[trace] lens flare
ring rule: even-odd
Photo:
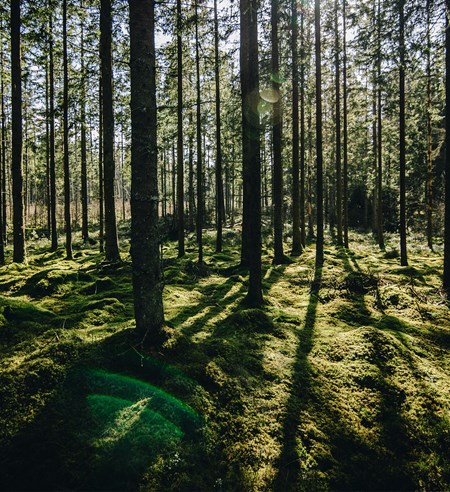
[[[88,375],[89,379],[89,385],[93,394],[98,394],[115,398],[124,401],[130,401],[132,404],[147,399],[146,408],[155,412],[185,431],[197,427],[202,424],[202,419],[193,409],[183,402],[163,390],[143,381],[131,377],[100,370],[90,370]]]
[[[278,93],[280,92],[275,89],[271,88],[267,88],[260,91],[260,96],[262,100],[270,104],[274,104],[278,102],[280,98],[280,94]]]

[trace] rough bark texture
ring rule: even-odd
[[[177,8],[177,208],[178,230],[178,257],[183,257],[185,253],[184,196],[184,166],[183,143],[183,97],[182,48],[182,23],[181,0],[177,0],[176,10]]]
[[[99,249],[102,254],[104,251],[104,180],[103,151],[103,112],[102,81],[100,75],[99,82],[99,157],[98,161],[99,175],[99,184],[98,182],[99,190]]]
[[[22,102],[21,67],[21,43],[20,32],[21,26],[20,1],[16,0],[11,0],[11,67],[12,97],[11,123],[12,127],[12,162],[11,166],[12,184],[13,216],[13,262],[23,262],[25,258],[24,215],[23,190],[22,157],[22,143],[23,139],[22,124]]]
[[[431,25],[430,18],[431,0],[427,0],[427,39],[426,62],[427,84],[427,170],[426,193],[426,207],[427,229],[427,243],[430,250],[433,250],[433,169],[432,146],[432,100],[431,77]]]
[[[338,10],[338,0],[335,0],[334,11],[335,9],[335,47],[334,45],[335,53],[335,115],[336,161],[336,211],[337,233],[337,243],[340,247],[343,243],[342,236],[342,178],[341,155],[341,109],[340,74],[340,52],[339,33]]]
[[[377,73],[376,77],[377,97],[377,129],[376,133],[377,139],[377,152],[376,150],[377,161],[377,223],[376,227],[379,247],[384,251],[385,245],[384,238],[383,215],[382,190],[383,176],[383,160],[382,137],[382,110],[381,87],[381,2],[378,0],[377,17]]]
[[[68,73],[67,29],[67,0],[64,0],[63,5],[63,69],[64,77],[63,90],[63,157],[64,179],[64,214],[65,222],[66,242],[65,246],[67,259],[72,259],[72,242],[71,219],[71,213],[70,204],[71,200],[70,179],[69,150],[69,136],[68,107],[69,102],[68,97],[68,88],[69,84]]]
[[[195,6],[195,39],[196,47],[195,45],[196,77],[196,118],[197,140],[197,215],[196,228],[198,248],[198,263],[203,264],[203,237],[202,233],[204,216],[203,181],[202,143],[201,124],[201,97],[200,74],[200,56],[199,52],[198,17],[198,5],[196,1]]]
[[[0,93],[1,103],[1,138],[0,161],[0,263],[2,266],[5,262],[5,253],[4,251],[6,243],[6,120],[4,94],[4,73],[3,75],[4,65],[3,58],[4,54],[2,45],[0,53]],[[0,20],[0,28],[3,28],[3,24]]]
[[[192,132],[189,132],[188,143],[188,167],[189,171],[188,184],[188,190],[189,212],[188,225],[189,231],[193,232],[195,229],[195,218],[196,214],[195,209],[194,177],[194,171],[193,148],[193,137]],[[193,118],[192,110],[189,113],[189,128],[192,128]]]
[[[450,8],[450,0],[446,0],[446,20],[445,43],[445,60],[446,82],[445,88],[446,96],[445,118],[446,126],[446,130],[445,145],[446,149],[445,158],[445,222],[444,241],[444,259],[443,286],[447,294],[447,298],[450,298],[450,24],[449,20]]]
[[[316,149],[317,189],[316,195],[317,203],[317,229],[316,252],[316,265],[322,265],[324,258],[324,239],[323,216],[323,144],[322,121],[322,83],[321,60],[321,43],[320,20],[320,0],[315,0],[315,45],[316,67]]]
[[[246,232],[246,244],[245,259],[249,267],[249,288],[246,299],[247,305],[258,306],[263,304],[261,270],[261,170],[260,147],[260,126],[258,108],[259,98],[258,39],[257,21],[258,5],[257,0],[241,0],[240,5],[240,62],[242,106],[242,126],[244,203],[245,211],[243,228]]]
[[[114,184],[115,178],[114,144],[114,120],[113,103],[112,80],[112,55],[111,51],[112,39],[112,23],[111,0],[101,0],[100,21],[100,47],[103,112],[103,153],[104,175],[105,231],[105,254],[106,260],[113,262],[120,260],[117,236],[116,214],[115,207],[115,188]]]
[[[292,65],[292,196],[293,218],[293,226],[292,255],[299,255],[302,251],[302,240],[300,226],[300,190],[299,169],[300,163],[299,148],[300,144],[299,137],[299,87],[298,64],[298,51],[297,47],[298,41],[298,23],[297,0],[292,0],[291,5],[291,16],[292,26],[291,43]]]
[[[56,220],[56,173],[55,150],[55,93],[54,70],[53,28],[53,24],[52,13],[50,13],[49,26],[49,108],[50,112],[49,119],[49,167],[50,189],[50,211],[51,233],[51,251],[55,251],[58,247],[57,218]]]
[[[85,78],[86,76],[84,58],[84,27],[82,24],[81,29],[81,94],[80,109],[81,131],[80,141],[81,151],[81,191],[82,213],[82,240],[86,242],[89,238],[88,225],[88,194],[87,171],[87,154],[86,131],[86,97]],[[83,8],[83,1],[81,1],[81,8]]]
[[[304,248],[306,245],[306,219],[305,215],[306,199],[306,176],[305,159],[306,149],[305,138],[306,134],[305,121],[305,107],[306,103],[305,96],[305,69],[306,65],[305,34],[305,10],[301,9],[301,15],[300,34],[301,38],[300,43],[300,55],[301,59],[300,68],[300,221],[301,243]]]
[[[149,344],[156,345],[161,341],[161,330],[164,322],[158,229],[157,145],[156,127],[157,129],[155,69],[154,20],[154,2],[150,0],[129,0],[130,12],[130,44],[132,141],[131,146],[131,207],[132,216],[131,229],[131,247],[134,302],[136,325],[139,336]]]
[[[346,18],[346,0],[343,0],[343,198],[342,214],[343,236],[344,245],[347,249],[349,246],[348,233],[348,117],[347,113],[348,111],[347,66],[347,49],[346,26],[347,19]]]
[[[222,231],[224,218],[225,214],[223,181],[222,170],[222,154],[221,131],[221,116],[220,83],[219,36],[219,30],[217,10],[217,0],[214,0],[214,15],[215,61],[215,82],[216,116],[216,166],[215,170],[216,184],[216,217],[217,227],[216,248],[216,252],[222,252]]]
[[[402,267],[408,265],[407,255],[406,234],[406,184],[405,180],[406,162],[405,133],[405,50],[404,27],[404,0],[400,0],[399,5],[400,51],[399,84],[399,145],[400,157],[399,155],[400,175],[400,259]]]
[[[278,25],[278,0],[272,0],[271,5],[271,31],[272,53],[272,86],[274,102],[273,105],[272,142],[273,148],[273,212],[274,234],[274,264],[279,264],[283,263],[285,259],[283,251],[283,231],[282,208],[283,180],[282,155],[282,110],[280,89],[279,56]]]
[[[5,94],[4,68],[4,56],[3,47],[2,45],[0,54],[1,68],[0,66],[1,74],[0,72],[1,82],[1,120],[2,124],[1,139],[1,167],[0,171],[2,180],[0,188],[1,198],[2,228],[0,232],[5,245],[7,242],[7,237],[6,233],[7,227],[7,208],[6,185],[6,144],[7,146],[6,137],[6,122],[5,101],[4,92]]]

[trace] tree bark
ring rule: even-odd
[[[348,113],[348,100],[347,77],[347,48],[346,25],[347,20],[346,17],[346,0],[343,0],[343,197],[342,216],[344,248],[349,248],[348,231]]]
[[[21,37],[20,33],[21,25],[20,0],[11,0],[11,57],[12,107],[11,111],[12,133],[12,162],[11,166],[12,184],[13,212],[13,262],[25,262],[25,257],[24,210],[23,195],[22,152],[23,135],[22,132],[22,102],[21,57]]]
[[[377,137],[377,151],[376,153],[377,159],[377,231],[378,243],[381,250],[385,249],[383,219],[383,199],[382,195],[383,177],[383,159],[382,136],[382,109],[381,86],[381,1],[378,0],[377,17],[377,74],[376,78],[377,96],[377,129],[376,133]]]
[[[263,303],[261,271],[261,170],[260,147],[260,125],[258,107],[260,101],[259,90],[258,45],[258,26],[257,22],[258,8],[258,0],[240,0],[240,61],[242,108],[242,144],[244,199],[245,213],[243,227],[246,231],[246,244],[245,259],[249,267],[249,288],[246,298],[246,303],[251,306],[259,306]]]
[[[137,331],[142,340],[157,346],[161,341],[161,334],[164,321],[158,230],[158,226],[157,145],[157,127],[154,26],[154,2],[150,0],[129,0],[130,14],[130,44],[132,141],[131,146],[131,248],[133,279],[134,306]]]
[[[315,0],[315,45],[316,67],[316,153],[317,185],[317,228],[316,251],[316,266],[322,266],[324,259],[324,237],[323,214],[323,144],[322,121],[322,81],[321,58],[321,42],[320,19],[320,0]]]
[[[217,9],[217,0],[214,0],[214,29],[215,51],[215,82],[216,116],[216,165],[215,169],[216,187],[216,217],[217,227],[216,248],[216,252],[222,252],[222,235],[223,223],[225,215],[224,196],[222,169],[222,160],[221,123],[220,75],[219,42],[219,29]]]
[[[430,19],[431,1],[427,0],[427,34],[426,63],[427,87],[427,170],[426,193],[426,213],[427,225],[426,229],[427,233],[427,243],[430,250],[433,250],[433,170],[432,147],[432,101],[431,78],[431,24]]]
[[[335,53],[335,116],[336,160],[336,211],[337,233],[337,242],[338,246],[342,246],[343,242],[342,235],[342,179],[341,156],[341,105],[340,101],[341,97],[340,86],[340,57],[339,34],[338,9],[338,0],[335,0],[334,8],[335,12],[335,47],[334,45]]]
[[[176,8],[177,12],[177,95],[178,99],[177,104],[177,206],[178,228],[178,258],[182,258],[185,254],[184,196],[184,167],[183,144],[183,78],[182,63],[183,59],[182,52],[182,21],[181,0],[177,0]]]
[[[81,191],[82,213],[82,239],[85,243],[89,240],[88,223],[88,194],[87,171],[87,154],[86,131],[86,83],[85,79],[86,75],[84,56],[84,27],[82,22],[81,29],[81,42],[80,47],[81,55],[81,89],[80,112],[81,128],[80,135],[81,157]],[[80,8],[83,8],[83,0],[81,0]]]
[[[450,0],[445,0],[446,13],[445,48],[445,70],[446,74],[445,91],[445,126],[446,130],[445,143],[445,195],[444,252],[443,287],[447,295],[447,298],[450,299],[450,24],[449,20],[450,10]]]
[[[273,116],[272,129],[273,163],[273,212],[274,234],[274,255],[273,264],[279,264],[285,263],[286,258],[283,251],[283,230],[282,207],[283,181],[282,156],[282,112],[280,88],[279,57],[278,23],[279,11],[278,0],[272,0],[271,5],[271,29],[272,57],[271,61],[272,67]]]
[[[299,153],[300,149],[299,124],[299,86],[298,63],[298,51],[297,47],[298,41],[298,23],[297,0],[291,0],[291,18],[292,24],[291,43],[292,65],[292,196],[293,218],[293,238],[291,254],[295,256],[301,254],[303,245],[302,245],[300,209],[300,182],[299,177],[300,157]]]
[[[195,41],[196,83],[196,119],[197,141],[197,215],[196,228],[198,248],[198,263],[203,264],[203,238],[202,234],[204,215],[203,181],[202,143],[201,120],[201,97],[200,74],[199,36],[198,29],[199,20],[198,17],[198,4],[196,0],[195,5]]]
[[[0,231],[1,237],[5,245],[7,244],[7,207],[6,184],[6,147],[7,143],[6,130],[6,123],[5,100],[4,93],[5,95],[4,65],[4,61],[3,42],[0,53],[1,71],[0,78],[1,76],[1,122],[2,126],[1,135],[1,168],[0,170],[2,181],[0,189],[1,199],[2,227]]]
[[[69,84],[68,73],[68,61],[67,38],[67,0],[63,0],[63,71],[64,75],[63,92],[63,157],[64,179],[64,212],[65,222],[66,242],[65,246],[67,259],[72,259],[72,241],[71,218],[71,211],[70,207],[71,203],[70,177],[69,154],[69,133],[68,110],[69,101],[68,100],[68,88]]]
[[[55,151],[55,101],[54,62],[53,33],[53,23],[52,4],[50,0],[49,5],[50,12],[49,13],[49,113],[49,167],[50,189],[51,243],[51,251],[56,251],[58,247],[58,238],[56,212],[56,174]]]
[[[103,111],[102,78],[100,74],[99,81],[99,147],[98,162],[99,180],[98,184],[99,190],[99,250],[102,254],[104,251],[104,180],[103,145]]]
[[[400,113],[399,118],[399,148],[400,154],[399,158],[400,170],[400,259],[402,267],[408,265],[407,255],[406,232],[406,184],[405,180],[406,164],[405,133],[405,46],[404,23],[404,0],[399,0],[399,17],[400,39],[399,53],[400,57],[399,78],[399,109]]]
[[[100,50],[101,66],[103,122],[103,148],[104,182],[105,222],[105,257],[107,261],[113,262],[120,261],[120,256],[117,237],[116,210],[115,209],[115,188],[114,184],[115,178],[114,141],[114,113],[113,109],[112,72],[112,17],[111,0],[101,0],[100,19]]]

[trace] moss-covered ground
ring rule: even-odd
[[[247,273],[239,268],[239,238],[233,230],[226,230],[224,253],[214,254],[212,233],[206,233],[206,268],[197,268],[194,239],[189,240],[187,257],[177,260],[175,244],[166,244],[163,249],[165,311],[169,338],[159,352],[141,348],[134,331],[130,261],[126,239],[122,244],[123,262],[118,265],[105,264],[95,247],[76,245],[74,261],[65,261],[63,250],[49,254],[47,243],[36,242],[29,250],[27,265],[8,264],[0,269],[0,490],[233,490],[238,491],[287,490],[450,490],[450,309],[441,290],[442,254],[431,252],[413,241],[410,245],[410,267],[401,267],[394,251],[380,252],[369,236],[352,234],[350,251],[334,246],[331,240],[326,246],[324,267],[315,271],[313,244],[289,265],[271,266],[269,248],[264,249],[264,283],[266,304],[262,310],[247,309],[241,304],[247,289]]]

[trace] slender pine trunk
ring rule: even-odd
[[[113,99],[112,80],[113,76],[112,67],[112,13],[111,0],[101,0],[100,19],[100,51],[101,65],[103,124],[103,148],[104,182],[105,226],[105,257],[107,261],[113,262],[120,261],[120,256],[117,235],[116,213],[115,206],[115,171],[114,148],[114,122]]]
[[[24,208],[23,197],[22,151],[23,138],[22,125],[22,84],[21,61],[21,22],[20,1],[16,0],[11,0],[11,81],[12,87],[11,92],[12,102],[11,112],[12,134],[12,162],[11,166],[12,184],[13,214],[13,262],[25,262]]]
[[[221,107],[220,80],[219,35],[219,28],[217,8],[217,0],[214,0],[214,26],[215,60],[215,82],[216,116],[216,164],[215,168],[216,192],[216,219],[217,227],[216,248],[216,252],[222,252],[222,232],[225,215],[224,196],[222,169],[222,152],[221,129]]]
[[[316,266],[322,266],[324,259],[324,236],[323,213],[323,145],[322,122],[322,81],[321,58],[321,41],[320,18],[320,0],[315,0],[315,46],[316,68],[316,149],[317,189],[316,193],[317,199],[317,229],[316,252]]]
[[[182,31],[182,19],[181,0],[177,0],[176,8],[177,12],[177,198],[178,240],[178,258],[185,256],[185,244],[184,203],[184,166],[183,143],[183,74]]]
[[[68,66],[67,30],[67,0],[63,0],[63,76],[64,80],[63,85],[63,157],[64,179],[64,211],[65,225],[66,241],[65,246],[67,259],[72,259],[72,241],[71,218],[71,198],[70,175],[69,150],[69,132],[68,111],[69,99],[68,95],[69,89]]]
[[[399,0],[399,17],[400,39],[399,53],[400,57],[399,78],[399,108],[400,112],[399,123],[399,148],[400,154],[399,158],[400,170],[400,260],[402,266],[408,266],[406,236],[406,180],[405,176],[406,170],[406,156],[405,133],[405,45],[404,22],[404,0]]]

